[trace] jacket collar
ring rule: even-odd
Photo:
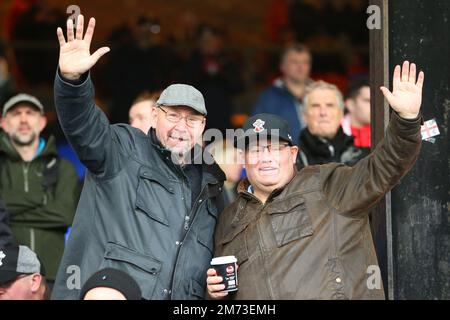
[[[334,138],[328,139],[321,138],[311,134],[307,128],[303,129],[300,135],[300,143],[299,148],[303,151],[308,155],[319,157],[329,158],[333,157],[337,154],[340,154],[350,146],[353,145],[353,137],[346,135],[340,126],[338,131]],[[330,149],[330,145],[334,151],[333,155]]]
[[[12,160],[21,160],[20,155],[14,147],[9,137],[6,133],[2,132],[0,135],[0,153],[4,155]],[[40,150],[38,150],[38,153],[33,160],[35,160],[44,157],[57,157],[58,155],[56,144],[54,136],[50,136],[47,142],[45,142],[45,146]],[[42,139],[44,138],[39,138]]]

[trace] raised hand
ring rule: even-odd
[[[83,39],[84,17],[79,14],[75,36],[74,34],[73,19],[67,19],[67,42],[65,39],[63,32],[61,28],[57,28],[57,34],[60,46],[59,66],[62,76],[73,81],[79,79],[82,74],[86,72],[105,54],[111,50],[107,47],[103,47],[99,49],[91,55],[90,52],[90,47],[95,27],[95,19],[91,17],[86,32]]]
[[[424,79],[424,73],[421,71],[416,82],[416,65],[407,61],[404,61],[402,68],[398,65],[395,67],[393,77],[393,91],[391,92],[384,86],[380,88],[391,107],[403,118],[408,119],[413,119],[417,117],[419,113],[422,100],[422,91]]]

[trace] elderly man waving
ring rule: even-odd
[[[193,148],[198,150],[205,124],[206,110],[202,94],[193,87],[179,84],[169,86],[162,94],[153,113],[155,127],[147,134],[126,124],[110,125],[106,117],[94,102],[94,89],[88,71],[110,48],[101,48],[91,55],[89,50],[96,22],[92,17],[83,38],[83,16],[79,15],[75,35],[72,19],[67,22],[67,40],[59,27],[57,31],[60,45],[59,67],[55,82],[55,101],[61,127],[83,163],[89,170],[78,207],[71,236],[68,242],[58,274],[52,298],[57,299],[76,299],[79,295],[79,290],[86,280],[99,269],[114,268],[126,272],[139,283],[143,299],[203,299],[207,267],[212,255],[214,230],[217,217],[223,206],[221,192],[225,176],[217,165],[198,164],[187,156]]]

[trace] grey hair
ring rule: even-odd
[[[325,89],[334,91],[336,95],[338,101],[338,105],[340,109],[344,110],[344,104],[343,95],[336,85],[320,80],[314,82],[306,87],[306,90],[305,95],[303,100],[304,104],[303,105],[305,106],[304,110],[307,108],[308,104],[308,98],[311,93],[316,90],[323,90]]]

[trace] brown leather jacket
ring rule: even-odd
[[[369,266],[378,264],[369,226],[368,212],[385,194],[394,187],[413,165],[420,151],[421,141],[420,129],[421,117],[415,120],[406,120],[393,113],[386,135],[371,154],[352,167],[334,163],[325,165],[305,167],[284,188],[273,191],[265,205],[247,191],[249,181],[243,180],[238,187],[239,197],[220,215],[215,238],[215,256],[234,255],[238,258],[239,291],[229,296],[233,299],[384,299],[383,289],[369,289],[367,285]]]

